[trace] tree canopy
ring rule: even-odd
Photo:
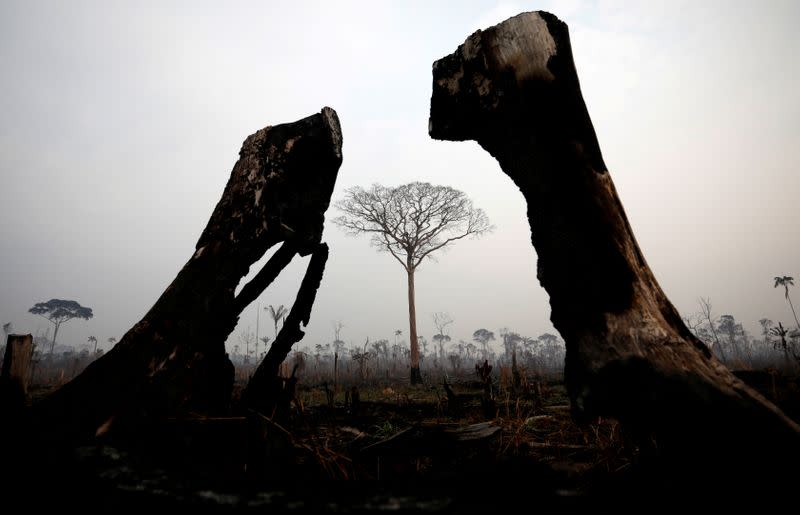
[[[473,334],[473,340],[484,345],[485,345],[490,341],[495,339],[495,336],[493,332],[483,328],[476,330]]]
[[[785,296],[788,300],[789,296],[788,286],[794,286],[794,278],[790,276],[775,276],[774,279],[774,287],[776,288],[782,285],[785,289]]]
[[[344,198],[334,205],[344,214],[332,220],[350,234],[371,233],[371,243],[380,250],[389,252],[407,271],[412,271],[434,252],[462,238],[484,234],[493,228],[483,210],[474,207],[471,200],[462,192],[448,186],[433,185],[426,182],[415,182],[390,188],[376,183],[368,190],[358,187],[346,189]]]
[[[52,299],[46,302],[41,302],[34,305],[29,311],[30,313],[41,316],[55,324],[60,324],[74,318],[81,318],[87,320],[93,317],[93,313],[91,308],[81,306],[77,301],[69,300]]]

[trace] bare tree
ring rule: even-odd
[[[712,305],[710,299],[700,297],[698,301],[701,307],[701,311],[708,324],[714,340],[714,344],[713,348],[719,352],[721,360],[726,362],[726,357],[715,328],[715,324],[712,313]]]
[[[258,354],[257,351],[257,342],[249,326],[247,329],[243,330],[239,333],[238,338],[239,342],[245,347],[245,355],[244,362],[248,363],[250,359],[250,349],[251,343],[255,343],[256,363]]]
[[[333,342],[334,352],[338,354],[345,347],[345,342],[341,340],[340,334],[344,326],[342,322],[337,320],[332,323],[334,331],[334,340]]]
[[[454,322],[454,321],[448,313],[444,312],[437,312],[433,314],[434,324],[438,332],[433,336],[433,340],[438,343],[439,349],[440,360],[444,362],[444,345],[451,340],[450,336],[446,334],[446,327]]]
[[[702,313],[694,313],[687,316],[683,316],[681,317],[684,323],[691,332],[696,336],[702,340],[703,339],[701,335],[703,330],[702,324],[705,323]]]
[[[467,236],[477,237],[493,229],[483,210],[474,207],[471,200],[462,192],[447,186],[439,186],[421,181],[395,187],[387,187],[375,184],[368,191],[358,186],[346,190],[344,198],[335,204],[343,214],[333,221],[351,235],[369,233],[372,237],[372,244],[380,250],[389,252],[407,272],[411,355],[411,384],[420,384],[422,380],[419,367],[419,352],[416,322],[414,273],[422,262],[433,253]]]

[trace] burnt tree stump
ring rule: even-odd
[[[574,418],[586,422],[598,416],[611,416],[644,437],[655,435],[662,456],[693,468],[700,462],[733,475],[755,465],[776,471],[776,464],[794,463],[799,454],[800,428],[776,407],[732,374],[687,328],[657,282],[636,241],[604,160],[580,89],[566,24],[547,12],[527,12],[471,35],[454,53],[434,62],[429,132],[434,139],[457,141],[474,140],[497,159],[503,171],[514,181],[526,199],[532,242],[538,256],[537,278],[550,296],[551,320],[567,344],[565,375]]]
[[[35,407],[34,420],[37,427],[56,427],[60,436],[88,438],[114,427],[119,421],[197,413],[206,414],[225,414],[230,406],[234,369],[225,351],[224,342],[235,327],[241,311],[273,281],[295,255],[319,254],[324,218],[342,160],[342,135],[336,111],[326,107],[319,113],[295,122],[266,127],[245,139],[225,189],[189,260],[142,320],[129,330],[112,350],[90,365],[84,372]],[[277,243],[283,243],[254,278],[235,295],[236,288],[254,264]]]
[[[8,334],[2,369],[0,376],[0,393],[4,407],[20,406],[24,405],[31,376],[31,362],[33,351],[32,334]]]

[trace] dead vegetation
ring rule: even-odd
[[[308,384],[293,366],[294,395],[271,413],[259,413],[241,404],[227,417],[193,415],[159,420],[138,428],[135,438],[99,435],[98,444],[79,448],[70,456],[27,456],[31,467],[65,472],[62,494],[111,506],[210,506],[254,510],[266,507],[287,512],[330,511],[333,504],[343,511],[371,511],[377,506],[399,506],[400,510],[454,512],[470,512],[477,506],[499,506],[533,494],[558,510],[600,502],[621,493],[630,498],[644,492],[666,495],[671,490],[653,478],[652,458],[657,454],[658,441],[626,433],[617,421],[603,418],[581,426],[573,421],[566,388],[560,378],[525,375],[517,387],[510,373],[452,375],[438,383],[411,387],[407,378],[368,382],[341,382],[333,389],[330,383]],[[772,391],[780,406],[790,413],[800,405],[800,393],[796,379],[771,375],[769,382],[759,375],[745,378],[755,387]],[[473,488],[494,489],[523,482],[526,488],[467,502]],[[336,486],[325,487],[313,497],[297,485],[323,485],[334,479]],[[486,384],[493,393],[495,411],[487,418],[485,408]],[[442,480],[455,486],[453,491],[418,485],[442,485]],[[246,383],[235,384],[235,393],[241,392]],[[417,485],[410,492],[398,485]]]

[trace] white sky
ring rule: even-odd
[[[93,320],[68,322],[58,335],[61,343],[79,345],[90,335],[119,338],[146,312],[186,261],[221,194],[244,138],[263,126],[296,120],[330,106],[338,111],[344,131],[344,155],[334,199],[349,185],[396,184],[418,180],[450,185],[466,192],[498,228],[482,240],[462,242],[421,267],[417,277],[417,309],[421,335],[433,336],[432,312],[448,311],[455,320],[450,335],[468,340],[475,329],[507,327],[533,337],[550,330],[548,298],[535,279],[535,263],[522,197],[494,160],[474,143],[434,142],[427,135],[432,61],[452,52],[469,34],[526,10],[547,9],[568,22],[581,85],[608,165],[639,242],[661,285],[682,313],[696,312],[698,296],[711,297],[717,315],[730,312],[753,333],[761,316],[790,323],[791,315],[782,293],[772,288],[773,275],[800,276],[798,148],[800,144],[800,2],[584,1],[549,2],[275,2],[0,2],[0,242],[0,323],[12,321],[17,332],[44,330],[49,323],[26,313],[32,304],[52,298],[74,299],[96,311]],[[303,346],[332,341],[331,321],[342,320],[342,339],[355,344],[408,330],[404,271],[389,256],[371,250],[367,238],[348,238],[330,223],[325,234],[332,253]],[[260,298],[261,305],[292,303],[305,262],[295,265]],[[255,328],[255,304],[244,312],[239,328]],[[261,317],[261,334],[272,335],[271,323]]]

